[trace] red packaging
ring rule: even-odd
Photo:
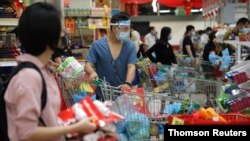
[[[130,93],[132,94],[130,95],[134,98],[132,98],[134,107],[135,107],[137,111],[146,115],[150,114],[149,113],[148,109],[146,105],[145,98],[144,93],[145,95],[144,88],[135,88],[137,89],[132,89],[129,91],[127,92]]]
[[[81,105],[79,109],[81,110],[81,107],[86,116],[88,117],[92,117],[96,119],[92,121],[95,123],[100,127],[104,126],[108,123],[110,123],[122,120],[124,117],[111,111],[109,112],[107,116],[106,116],[102,113],[100,111],[97,107],[93,102],[89,96],[87,97],[78,103],[76,103]],[[59,120],[59,125],[66,126],[74,123],[78,120],[76,120],[76,115],[72,105],[72,107],[69,108],[65,110],[58,114]],[[71,133],[66,136],[71,137],[77,135],[77,133]]]
[[[63,111],[64,112],[59,113],[58,118],[59,116],[58,121],[59,125],[63,126],[67,126],[76,122],[75,115],[72,108],[69,108]],[[74,136],[77,136],[78,134],[79,133],[73,132],[66,135],[66,136],[70,138]]]

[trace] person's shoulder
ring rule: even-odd
[[[127,49],[131,50],[136,47],[135,46],[135,45],[131,40],[128,39],[123,41],[125,43],[123,43],[126,47]]]
[[[129,45],[130,46],[135,44],[129,39],[128,39],[123,41],[125,45]]]
[[[188,40],[192,38],[191,37],[187,35],[184,37],[184,40]]]
[[[107,43],[107,39],[106,38],[108,37],[103,37],[99,39],[94,41],[91,46],[95,48],[97,47],[101,47],[103,44]]]
[[[148,38],[150,35],[150,33],[147,33],[145,36],[145,38]]]
[[[19,72],[14,76],[13,77],[11,80],[11,83],[10,84],[14,82],[16,84],[21,85],[19,84],[24,84],[23,82],[25,79],[25,85],[31,85],[38,82],[38,83],[41,82],[42,78],[40,73],[36,70],[32,68],[25,68],[23,69],[19,71],[21,72]]]

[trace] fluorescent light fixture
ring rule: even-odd
[[[160,10],[160,13],[170,13],[172,11],[168,10]]]
[[[203,11],[202,7],[201,9],[193,9],[190,11],[195,13],[196,12],[202,12]]]

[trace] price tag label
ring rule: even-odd
[[[89,27],[89,29],[96,29],[96,26],[93,24],[91,24],[87,27]]]
[[[184,125],[184,120],[176,117],[174,117],[172,121],[172,125]]]

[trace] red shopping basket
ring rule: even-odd
[[[180,119],[184,121],[184,125],[244,125],[242,124],[246,125],[246,124],[250,125],[250,116],[248,116],[236,113],[230,113],[228,114],[221,114],[221,116],[225,118],[228,121],[225,123],[216,121],[208,120],[204,119],[196,118],[192,115],[172,115],[168,116],[168,124],[171,125],[173,124],[173,119],[176,118]]]

